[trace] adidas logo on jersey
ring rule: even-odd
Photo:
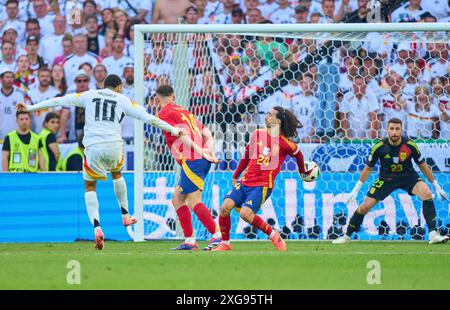
[[[386,154],[384,158],[386,159],[390,159],[391,158],[389,154]]]
[[[252,200],[248,201],[247,200],[246,204],[252,206]]]

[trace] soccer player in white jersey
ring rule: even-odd
[[[85,159],[83,167],[83,177],[85,181],[85,200],[88,216],[94,227],[95,239],[95,248],[101,250],[104,245],[104,237],[99,220],[99,205],[96,192],[96,186],[97,180],[106,180],[108,167],[111,172],[114,184],[114,192],[121,208],[124,227],[134,224],[138,221],[129,215],[126,183],[121,173],[121,169],[124,162],[124,156],[122,148],[121,127],[120,123],[125,115],[141,120],[179,137],[183,135],[183,131],[170,125],[154,116],[147,113],[144,108],[121,93],[123,85],[121,79],[116,75],[109,75],[105,80],[105,89],[91,90],[81,93],[70,94],[65,96],[43,101],[32,106],[21,104],[17,105],[19,110],[33,111],[58,106],[73,106],[85,108],[85,122],[83,144],[85,148]]]

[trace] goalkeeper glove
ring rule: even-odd
[[[356,199],[361,188],[363,184],[362,182],[358,180],[358,181],[353,189],[350,194],[347,200],[347,204]]]
[[[443,190],[439,184],[435,179],[432,184],[434,188],[437,195],[438,200],[441,201],[443,197],[444,200],[449,200],[448,195]]]

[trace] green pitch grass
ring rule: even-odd
[[[270,242],[233,242],[233,251],[219,253],[198,251],[194,252],[177,252],[168,250],[178,242],[157,241],[141,243],[125,242],[106,242],[104,251],[94,251],[92,242],[82,242],[67,244],[0,244],[0,289],[213,289],[217,290],[222,289],[450,289],[450,244],[436,245],[429,245],[425,242],[356,242],[341,246],[332,245],[328,242],[288,242],[288,251],[284,253],[276,251]],[[70,270],[66,267],[69,260],[78,260],[81,266],[81,285],[69,285],[66,281],[67,274]],[[368,272],[367,263],[371,260],[378,260],[381,266],[381,285],[369,285],[366,280]]]

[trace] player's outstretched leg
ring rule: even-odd
[[[194,236],[194,232],[192,224],[192,217],[190,209],[185,203],[186,195],[181,194],[180,188],[177,186],[173,195],[172,202],[176,210],[177,214],[185,239],[183,243],[176,247],[171,250],[198,250],[198,245],[196,241]]]
[[[91,223],[94,227],[94,245],[96,250],[102,250],[104,246],[104,235],[101,228],[99,220],[99,205],[96,192],[96,181],[90,182],[92,181],[85,181],[85,202],[88,215]]]
[[[428,187],[425,182],[421,181],[416,183],[413,189],[413,194],[417,195],[422,199],[422,203],[423,213],[429,232],[429,244],[434,244],[445,243],[449,240],[449,236],[442,236],[437,232],[436,227],[436,212],[432,193]]]
[[[132,225],[136,223],[137,219],[129,215],[128,204],[126,183],[120,171],[118,172],[111,172],[113,180],[114,188],[114,192],[118,202],[121,209],[123,226],[127,226]]]
[[[356,231],[358,231],[364,219],[364,217],[369,211],[378,201],[375,199],[370,197],[366,197],[363,203],[360,207],[356,209],[349,222],[346,233],[341,237],[332,241],[333,244],[344,244],[349,243],[352,235]]]
[[[198,190],[194,192],[187,195],[186,201],[188,201],[190,207],[196,215],[199,220],[202,224],[208,231],[208,232],[212,234],[212,237],[207,247],[202,250],[211,250],[211,248],[216,247],[222,240],[222,238],[219,227],[215,222],[208,208],[202,203],[201,199],[202,191]]]
[[[240,211],[240,216],[242,219],[256,228],[262,231],[269,236],[269,238],[273,244],[278,250],[282,251],[286,251],[286,243],[281,237],[278,231],[275,230],[260,217],[255,214],[253,210],[249,208],[244,206]]]
[[[222,237],[222,241],[215,247],[210,250],[213,251],[227,251],[231,250],[230,238],[231,222],[230,214],[231,210],[235,207],[234,201],[227,197],[222,204],[219,216],[219,224]]]

